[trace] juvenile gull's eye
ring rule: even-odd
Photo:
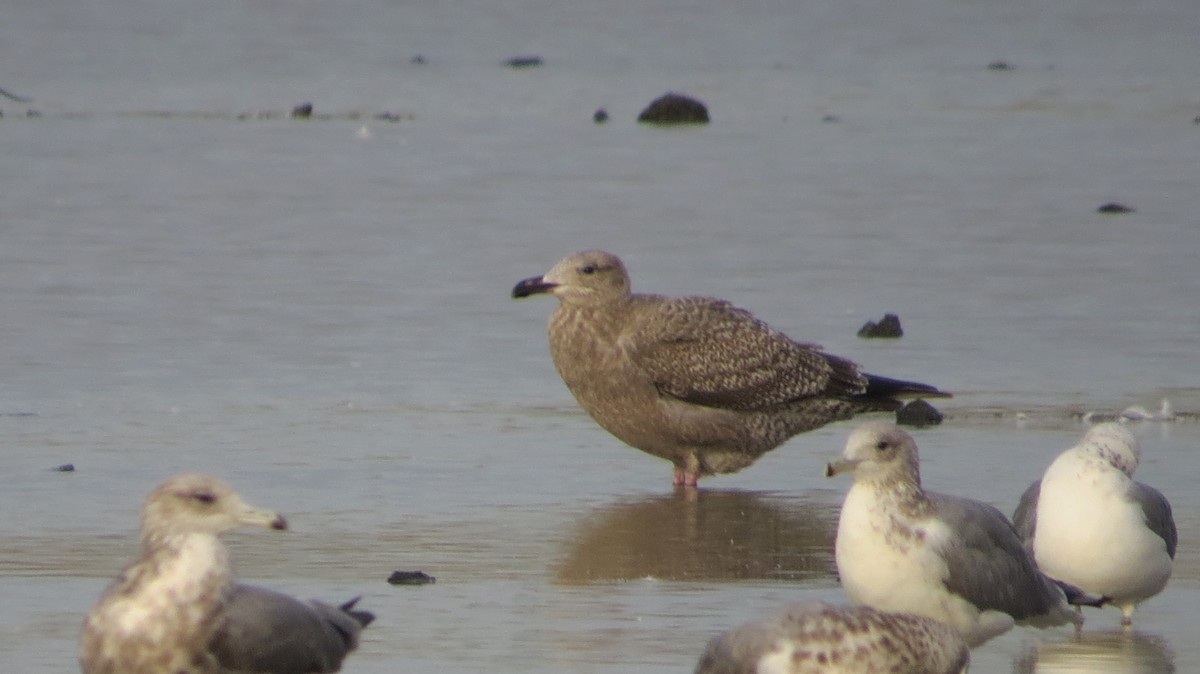
[[[595,273],[597,270],[597,266],[588,264],[580,269],[581,273],[588,275]]]
[[[216,501],[216,497],[211,492],[201,492],[194,493],[194,498],[199,501],[206,504],[210,504]]]
[[[889,448],[890,444],[885,440],[879,440],[875,446],[876,450],[883,451]]]

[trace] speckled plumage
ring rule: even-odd
[[[1177,541],[1177,532],[1169,502],[1159,491],[1132,479],[1140,459],[1140,448],[1134,434],[1116,423],[1103,423],[1089,429],[1075,446],[1061,453],[1023,495],[1013,517],[1020,536],[1044,572],[1094,594],[1104,595],[1122,610],[1122,622],[1130,625],[1136,605],[1162,591],[1170,578]]]
[[[893,424],[880,422],[863,425],[850,434],[842,457],[828,466],[827,475],[853,470],[854,483],[844,500],[835,545],[835,557],[842,583],[851,601],[888,611],[908,612],[941,620],[958,630],[972,647],[1009,630],[1017,622],[1040,626],[1082,623],[1082,618],[1068,606],[1065,595],[1055,582],[1038,571],[1007,518],[994,507],[978,501],[924,491],[921,486],[916,441]]]
[[[969,662],[969,652],[966,644],[954,629],[936,620],[911,614],[887,613],[867,606],[837,607],[821,602],[807,602],[790,605],[772,617],[747,623],[713,638],[695,668],[695,674],[958,674],[965,671]]]
[[[676,484],[694,484],[700,476],[738,471],[795,435],[862,412],[896,410],[899,395],[947,396],[933,387],[864,374],[850,361],[822,352],[819,346],[796,342],[728,302],[706,297],[672,297],[632,293],[625,266],[616,256],[600,251],[585,251],[567,257],[542,276],[522,280],[513,290],[513,297],[549,292],[560,300],[549,321],[550,351],[557,370],[579,403],[602,427],[627,444],[674,463]]]
[[[267,674],[302,674],[337,671],[344,655],[356,645],[359,629],[371,620],[370,614],[350,610],[354,602],[337,609],[314,602],[306,603],[266,590],[235,584],[226,549],[217,535],[246,524],[284,530],[287,522],[278,514],[249,507],[225,482],[207,475],[187,474],[168,479],[153,490],[143,505],[141,520],[142,554],[108,587],[86,617],[79,645],[79,661],[83,674],[223,674],[236,671],[252,671]]]

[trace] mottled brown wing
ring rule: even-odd
[[[646,373],[663,393],[694,404],[740,410],[763,409],[814,396],[825,395],[841,397],[863,392],[866,382],[851,362],[823,354],[817,346],[796,342],[727,302],[702,297],[672,298],[645,296],[635,306],[637,328],[621,337],[632,361]]]

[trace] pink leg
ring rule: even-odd
[[[677,486],[692,487],[696,487],[700,476],[698,468],[695,469],[688,467],[675,466],[673,476],[673,485]]]

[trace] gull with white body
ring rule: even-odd
[[[938,619],[954,627],[972,647],[1010,630],[1017,623],[1045,626],[1082,623],[1082,617],[1069,607],[1066,592],[1071,592],[1072,601],[1095,602],[1096,598],[1079,596],[1039,572],[1008,519],[995,507],[978,501],[926,491],[921,486],[917,445],[910,435],[893,424],[882,422],[863,425],[851,432],[841,457],[828,465],[827,476],[851,471],[854,481],[842,505],[835,545],[836,562],[841,582],[852,602],[886,611],[911,613]]]
[[[1104,595],[1122,611],[1122,624],[1130,626],[1136,605],[1163,591],[1171,575],[1177,543],[1177,531],[1169,501],[1161,492],[1132,478],[1142,455],[1137,439],[1127,428],[1115,423],[1103,423],[1089,429],[1077,444],[1059,455],[1040,478],[1025,491],[1013,517],[1019,533],[1043,572],[1094,594]]]

